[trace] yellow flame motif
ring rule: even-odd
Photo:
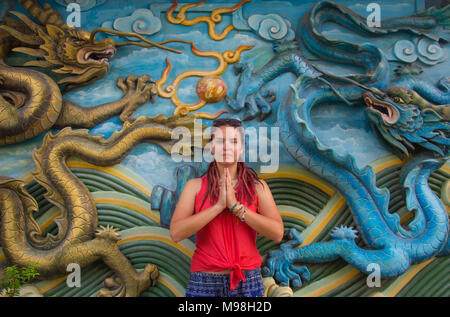
[[[184,72],[178,75],[171,84],[164,88],[163,87],[167,80],[172,67],[167,57],[166,60],[167,67],[163,71],[161,78],[156,83],[159,97],[170,98],[173,103],[176,107],[174,111],[174,115],[180,115],[184,116],[202,107],[207,103],[205,100],[200,100],[192,105],[185,104],[179,100],[177,93],[177,89],[182,80],[191,77],[218,76],[225,72],[228,65],[239,61],[242,51],[251,49],[254,46],[246,45],[241,45],[234,51],[228,50],[223,53],[215,51],[199,51],[191,41],[191,50],[195,55],[205,57],[215,57],[219,62],[219,66],[214,70],[209,71],[201,70],[192,70]]]
[[[186,18],[186,14],[187,10],[191,8],[196,7],[204,3],[207,0],[203,0],[197,3],[190,4],[186,4],[181,7],[176,17],[173,16],[173,14],[176,9],[178,5],[178,0],[173,0],[173,4],[166,13],[166,17],[169,22],[173,24],[179,24],[187,26],[191,26],[203,22],[207,23],[210,37],[217,41],[223,40],[234,27],[233,25],[230,25],[225,28],[222,33],[218,34],[215,32],[216,25],[222,21],[222,14],[231,13],[237,10],[244,4],[252,0],[243,0],[234,6],[230,8],[219,8],[212,11],[210,17],[204,16],[198,17],[194,19],[190,20]]]

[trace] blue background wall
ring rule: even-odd
[[[231,24],[237,26],[223,41],[214,41],[209,37],[206,24],[202,23],[190,27],[171,24],[166,20],[165,13],[172,1],[90,0],[82,7],[80,28],[89,31],[101,26],[129,28],[134,19],[132,15],[139,9],[148,9],[146,18],[154,33],[145,37],[156,42],[176,38],[193,41],[198,49],[219,51],[234,50],[240,45],[254,45],[253,49],[242,53],[242,59],[261,65],[273,56],[273,41],[264,37],[264,30],[242,29],[249,17],[257,15],[278,14],[289,27],[284,39],[292,37],[302,16],[317,1],[274,1],[254,0],[246,4],[234,14],[225,14],[217,29],[218,33]],[[174,43],[166,45],[184,52],[177,54],[153,48],[130,46],[120,48],[110,63],[111,69],[104,78],[88,86],[79,88],[63,96],[86,108],[122,98],[122,91],[116,87],[117,77],[148,74],[156,80],[160,78],[168,58],[173,67],[167,82],[171,82],[179,73],[190,70],[211,70],[217,67],[216,59],[195,56],[187,44]],[[342,154],[351,153],[359,167],[376,165],[387,157],[392,161],[392,150],[374,134],[364,114],[364,107],[350,108],[341,104],[325,104],[314,108],[312,115],[314,131],[323,143]],[[133,196],[132,189],[125,189],[117,185],[119,189],[93,194],[96,199],[119,197],[148,209],[148,194],[154,186],[161,185],[170,190],[175,190],[177,185],[176,169],[187,162],[175,163],[164,150],[155,144],[140,144],[132,150],[116,169],[148,189]],[[365,277],[338,261],[327,266],[312,266],[312,284],[294,295],[296,296],[343,295],[366,295],[374,293],[364,287]],[[448,294],[448,282],[438,276],[448,277],[449,257],[436,261],[421,271],[427,265],[412,268],[404,277],[384,283],[383,295]],[[315,237],[316,241],[326,239],[331,228],[338,224],[351,224],[351,216],[347,206],[343,203],[336,210],[329,207],[343,198],[324,182],[322,190],[310,188],[314,196],[324,200],[316,206],[308,207],[304,222],[295,223],[284,217],[286,227],[295,226],[306,235],[311,232],[316,220],[321,220],[322,212],[334,210],[335,214]],[[180,250],[192,250],[194,246],[190,241],[184,242],[173,253],[154,250],[166,250],[168,243],[159,241],[151,245],[150,256],[162,252],[160,267],[165,285],[143,295],[151,296],[182,295],[189,269],[189,253],[182,256],[184,265],[173,269],[171,260],[180,256]],[[42,135],[28,141],[0,148],[0,174],[20,178],[28,177],[33,169],[32,152],[41,146]],[[392,68],[406,63],[394,51],[400,40],[416,42],[420,39],[399,32],[373,41],[334,25],[326,25],[325,33],[336,39],[343,39],[358,43],[370,41],[382,49],[392,64]],[[381,4],[381,19],[410,15],[426,8],[432,1],[416,0],[350,1],[344,0],[339,2],[363,16],[368,16],[367,5],[372,2]],[[99,277],[81,290],[70,290],[60,281],[51,281],[38,284],[39,291],[48,295],[67,296],[91,296],[97,291],[98,282],[112,273],[98,263],[84,270],[86,275]],[[441,43],[438,48],[440,56],[434,64],[424,58],[416,62],[424,71],[420,77],[434,83],[449,73],[448,46]],[[276,121],[277,108],[296,77],[291,74],[284,74],[268,84],[276,91],[277,97],[272,114],[262,122],[255,119],[244,123],[249,127],[272,127]],[[124,237],[147,232],[167,237],[167,230],[159,227],[160,223],[140,219],[141,214],[128,210],[137,221],[130,224],[118,223]],[[155,104],[145,103],[135,112],[135,116],[172,115],[175,107],[169,99],[159,98]],[[178,96],[184,103],[192,103],[198,100],[195,88],[198,78],[188,78],[179,85]],[[188,18],[208,15],[213,8],[234,6],[238,1],[208,0],[205,4],[189,13]],[[285,150],[282,143],[274,143],[280,147],[280,166],[288,166],[293,174],[311,177]],[[108,138],[115,130],[120,130],[122,125],[117,115],[92,129],[89,134],[101,134]],[[321,67],[338,73],[362,71],[320,60],[305,51],[305,56]],[[223,101],[215,104],[208,104],[198,111],[213,113],[224,109],[230,111],[230,116],[242,118],[242,113],[233,113]],[[221,76],[228,86],[230,97],[234,92],[237,81],[231,64]],[[111,223],[111,206],[98,202],[100,224]],[[65,20],[68,15],[65,4],[70,0],[48,0],[52,7],[57,9]],[[40,207],[46,206],[37,217],[42,216],[41,223],[56,215],[38,194]],[[16,1],[5,1],[0,4],[0,17],[8,8],[26,12]],[[327,292],[320,287],[346,276],[346,282]],[[278,246],[259,239],[258,244],[262,255]],[[398,162],[377,176],[397,175],[400,167]],[[20,64],[25,57],[20,54],[12,54],[7,61],[11,64]],[[139,267],[141,259],[124,246],[123,250]],[[289,205],[281,192],[274,195],[279,205]],[[443,172],[435,179],[439,184],[447,182],[449,175]],[[443,284],[444,292],[432,293],[433,286]],[[129,227],[149,225],[141,232]],[[258,167],[267,163],[249,163],[259,171]],[[283,182],[282,191],[289,192],[289,186]],[[126,39],[108,35],[119,42]],[[393,183],[397,182],[385,178],[382,182]],[[398,194],[392,189],[391,198]],[[207,120],[202,120],[208,126],[212,123]],[[48,232],[56,228],[46,226]],[[98,178],[109,176],[99,173]],[[156,211],[144,210],[154,215]],[[442,188],[436,185],[436,193]],[[97,34],[98,40],[105,35]],[[207,168],[204,162],[200,169]],[[424,286],[419,280],[427,281]],[[196,168],[200,163],[192,163]],[[311,186],[302,182],[301,186]]]

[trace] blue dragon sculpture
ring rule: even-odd
[[[450,14],[450,7],[413,16],[382,21],[382,27],[372,28],[366,26],[365,19],[344,6],[331,1],[322,1],[314,5],[300,21],[296,42],[279,47],[277,55],[258,71],[254,71],[251,64],[240,64],[236,71],[241,74],[234,98],[227,99],[229,106],[237,111],[245,109],[244,119],[252,119],[259,115],[262,120],[271,113],[271,103],[266,100],[263,85],[286,72],[293,72],[298,78],[278,109],[278,122],[280,129],[280,136],[287,150],[302,166],[331,183],[345,196],[358,229],[368,249],[361,248],[354,242],[358,232],[348,227],[337,227],[332,230],[330,241],[314,243],[304,246],[298,233],[291,229],[287,235],[289,241],[281,245],[280,250],[271,251],[262,275],[272,276],[282,285],[291,285],[295,288],[302,286],[302,280],[309,280],[310,274],[305,265],[296,267],[295,263],[319,263],[332,261],[341,258],[367,275],[368,264],[375,263],[379,265],[381,277],[395,277],[406,271],[411,264],[418,263],[434,256],[450,255],[449,219],[445,208],[440,200],[431,190],[428,184],[428,176],[448,161],[450,151],[450,92],[448,78],[442,78],[436,87],[411,75],[391,79],[391,67],[383,52],[374,45],[367,43],[361,45],[328,38],[322,32],[322,27],[325,22],[331,21],[368,36],[380,36],[394,32],[407,32],[447,42],[448,39],[433,32]],[[341,156],[321,142],[311,128],[310,110],[317,104],[343,101],[352,106],[365,105],[368,120],[380,136],[408,160],[402,168],[401,180],[405,195],[407,208],[415,214],[414,220],[404,229],[398,215],[389,213],[389,190],[377,188],[375,174],[371,166],[359,169],[350,155]],[[305,58],[300,49],[300,43],[319,57],[337,62],[357,65],[365,68],[365,73],[340,76],[322,71]]]

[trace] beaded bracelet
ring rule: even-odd
[[[237,205],[239,204],[238,200],[229,210],[231,212],[233,212],[233,210],[236,206]]]
[[[240,218],[240,214],[245,210],[245,206],[241,204],[241,208],[237,211],[235,215],[236,215],[236,217]]]
[[[238,206],[236,212],[232,213],[236,216],[241,212],[244,207],[242,204],[238,204],[240,205]]]
[[[234,215],[235,213],[234,209],[240,206],[241,204],[238,200],[230,209],[230,213],[231,211]]]
[[[238,202],[237,206],[234,208],[233,209],[232,213],[235,215],[237,211],[241,208],[242,205]]]
[[[247,211],[246,207],[241,203],[238,201],[230,208],[230,212],[232,212],[235,216],[239,218],[241,222],[244,222],[245,220],[245,215]],[[235,209],[236,207],[236,211]]]
[[[243,211],[242,217],[240,217],[241,222],[245,222],[245,215],[247,210],[248,209],[244,208],[244,213]]]

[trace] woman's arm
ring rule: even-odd
[[[246,212],[244,218],[245,222],[258,233],[274,241],[279,242],[282,240],[284,233],[284,225],[269,187],[265,181],[261,179],[262,184],[256,182],[256,190],[258,198],[258,207],[259,213],[251,212]],[[227,171],[227,187],[232,189],[227,191],[228,195],[227,201],[230,206],[227,206],[230,208],[237,202],[232,188],[230,176]]]
[[[265,181],[261,179],[262,185],[258,183],[256,185],[256,190],[258,197],[258,207],[259,213],[251,212],[246,212],[244,219],[247,224],[257,232],[265,237],[279,243],[282,239],[284,234],[284,225],[270,189]]]
[[[189,180],[186,184],[181,194],[170,223],[170,234],[173,241],[178,242],[191,236],[207,224],[219,214],[221,213],[226,206],[223,199],[219,199],[216,204],[194,215],[194,210],[195,198],[201,183],[199,185],[198,180]]]

